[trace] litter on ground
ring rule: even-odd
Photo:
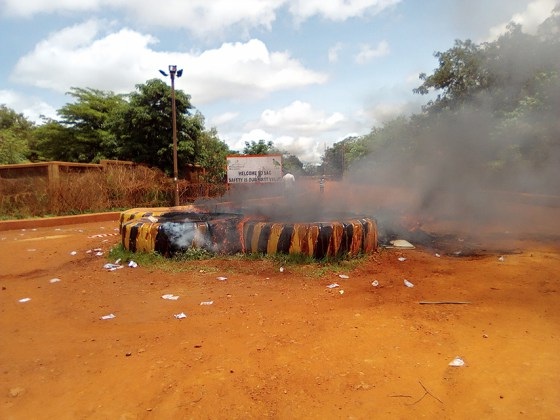
[[[391,246],[387,246],[387,248],[392,248],[409,249],[413,249],[416,247],[407,241],[402,239],[398,239],[396,240],[390,241]]]
[[[449,366],[454,367],[460,367],[465,366],[465,362],[464,361],[461,357],[457,356],[449,363]]]

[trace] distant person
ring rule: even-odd
[[[325,183],[325,178],[323,177],[321,177],[319,182],[320,188],[320,192],[323,193],[324,193]]]
[[[286,196],[292,196],[294,192],[295,186],[295,176],[290,173],[286,173],[283,177],[284,188],[284,192]]]

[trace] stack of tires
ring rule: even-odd
[[[120,230],[124,248],[133,252],[156,252],[166,256],[171,256],[178,252],[183,252],[190,248],[200,248],[218,254],[253,253],[276,254],[302,254],[318,259],[337,257],[354,256],[373,253],[377,248],[378,235],[376,221],[371,218],[351,218],[341,221],[330,221],[309,223],[264,221],[257,218],[236,213],[217,213],[193,206],[187,206],[178,208],[131,209],[120,214]]]

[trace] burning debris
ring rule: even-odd
[[[120,225],[123,247],[134,252],[150,252],[155,251],[165,256],[170,256],[190,248],[199,248],[215,253],[232,254],[240,252],[251,253],[257,252],[262,253],[305,254],[320,260],[325,257],[350,256],[372,253],[377,249],[377,226],[375,220],[366,217],[349,219],[343,221],[329,220],[316,222],[269,221],[262,214],[248,215],[237,213],[214,213],[203,207],[187,206],[182,208],[142,209],[132,209],[121,214]]]

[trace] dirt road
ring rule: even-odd
[[[118,242],[117,221],[0,231],[0,419],[31,419],[322,418],[560,418],[560,246],[556,240],[536,241],[531,237],[508,242],[507,247],[485,248],[485,252],[461,257],[462,238],[446,246],[446,252],[424,248],[409,250],[384,249],[360,263],[334,269],[320,266],[288,267],[282,272],[272,262],[224,259],[185,263],[172,272],[152,267],[127,267],[114,271],[104,270],[108,250]],[[424,301],[460,301],[466,304],[420,304]],[[466,363],[463,367],[448,366],[457,355]],[[179,296],[177,300],[161,299],[164,294]],[[415,285],[411,288],[404,286],[405,279]],[[114,319],[99,319],[113,313]],[[182,312],[187,318],[174,318]]]

